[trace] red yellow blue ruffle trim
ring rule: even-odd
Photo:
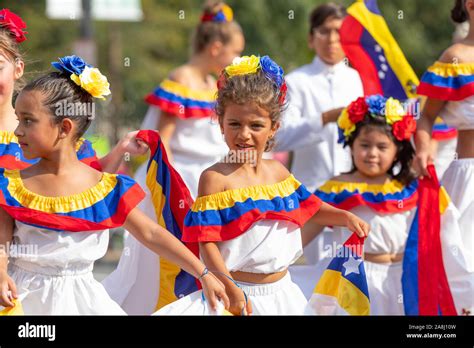
[[[252,186],[244,188],[229,190],[197,198],[191,210],[186,215],[182,240],[188,242],[223,241],[233,239],[244,233],[257,221],[265,219],[286,220],[301,226],[318,211],[322,203],[317,197],[309,192],[305,187],[291,175],[286,179],[276,184]]]
[[[448,101],[457,101],[465,99],[470,96],[474,95],[474,63],[445,63],[437,61],[423,74],[421,81],[417,89],[417,93],[432,98]]]
[[[31,225],[51,230],[73,232],[94,231],[115,228],[122,226],[131,210],[144,198],[145,194],[138,184],[127,176],[104,173],[99,183],[93,187],[81,193],[63,197],[48,197],[42,196],[28,190],[24,185],[18,170],[10,170],[0,169],[0,205],[13,219]]]
[[[174,81],[166,79],[151,93],[146,96],[145,101],[149,104],[156,106],[162,110],[162,111],[183,119],[194,118],[203,118],[208,117],[214,114],[214,109],[216,94],[217,90],[195,90]]]
[[[386,213],[392,213],[410,210],[416,206],[418,197],[417,190],[418,184],[416,179],[406,186],[396,180],[392,180],[387,183],[382,185],[362,183],[344,182],[332,180],[326,182],[326,183],[315,191],[315,195],[325,202],[337,208],[348,210],[360,205],[368,206],[376,211]]]

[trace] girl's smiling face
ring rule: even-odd
[[[354,164],[358,171],[362,174],[368,177],[375,177],[387,174],[396,159],[397,147],[391,138],[383,132],[374,128],[364,127],[357,136],[351,148]]]
[[[255,103],[248,103],[241,105],[233,103],[229,103],[225,108],[224,114],[220,121],[220,126],[226,143],[231,151],[238,153],[244,151],[252,151],[256,152],[257,158],[260,159],[266,147],[268,140],[273,138],[279,126],[278,122],[272,125],[272,121],[269,112]]]
[[[20,60],[15,61],[7,55],[0,51],[0,105],[7,103],[11,104],[12,96],[14,91],[15,81],[23,76],[24,63]]]

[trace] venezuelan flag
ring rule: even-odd
[[[13,307],[4,307],[4,309],[0,309],[0,316],[7,316],[24,315],[24,311],[20,300],[18,299],[14,299],[11,301],[15,304],[14,305]]]
[[[149,130],[141,130],[136,137],[149,145],[151,152],[150,160],[148,164],[147,173],[147,185],[151,193],[157,219],[158,223],[169,231],[177,238],[182,240],[182,232],[185,217],[193,202],[191,195],[183,180],[169,162],[162,142],[158,132]],[[170,303],[199,289],[197,280],[193,276],[182,270],[179,267],[160,256],[160,287],[158,300],[156,308],[157,310]],[[195,255],[199,257],[198,243],[184,243]]]
[[[403,100],[416,97],[415,89],[419,82],[417,77],[391,33],[377,5],[377,0],[358,0],[347,9],[348,15],[344,20],[340,32],[342,45],[347,57],[352,65],[360,74],[366,95],[380,94],[385,96]]]
[[[145,101],[150,104],[156,106],[165,112],[183,119],[192,118],[203,118],[211,116],[214,112],[214,108],[216,95],[216,90],[203,91],[190,89],[190,88],[174,81],[166,79],[153,92],[146,96]]]
[[[418,185],[416,179],[407,185],[403,184],[394,179],[390,182],[382,185],[375,185],[363,183],[350,183],[330,180],[315,191],[315,195],[325,202],[337,208],[348,210],[360,205],[365,205],[381,213],[391,213],[410,210],[415,207],[418,197],[417,189]]]
[[[363,239],[359,237],[354,233],[337,252],[337,254],[330,263],[324,272],[315,288],[308,304],[309,308],[317,314],[328,315],[344,314],[355,315],[370,315],[370,302],[367,281],[362,257]]]
[[[322,203],[317,197],[309,192],[305,187],[291,175],[286,180],[275,184],[254,186],[226,191],[197,198],[192,208],[186,216],[183,240],[190,242],[221,241],[233,239],[244,233],[257,221],[264,219],[286,220],[301,226],[318,211]]]
[[[456,310],[444,266],[440,234],[440,215],[448,205],[449,199],[445,191],[441,188],[433,165],[427,167],[432,178],[425,177],[420,180],[418,207],[408,237],[403,263],[402,285],[405,313],[409,315],[456,315]]]
[[[474,63],[446,63],[438,61],[428,68],[427,72],[423,74],[420,85],[418,87],[418,94],[437,99],[448,101],[457,101],[462,100],[470,96],[474,95]]]
[[[19,170],[12,170],[0,169],[0,206],[14,219],[23,223],[50,230],[74,232],[94,231],[120,227],[125,221],[129,212],[143,199],[145,194],[138,184],[126,176],[103,173],[102,179],[97,185],[82,193],[65,197],[44,197],[36,194],[25,188]]]

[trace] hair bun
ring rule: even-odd
[[[465,8],[465,1],[463,0],[456,0],[456,2],[454,6],[451,11],[451,18],[454,22],[458,23],[462,23],[468,20],[468,17],[467,12]]]
[[[230,6],[222,2],[216,2],[218,3],[213,3],[207,6],[206,7],[201,17],[201,22],[231,22],[233,19],[233,11]]]
[[[107,80],[106,76],[102,75],[98,68],[95,68],[85,62],[82,58],[74,55],[59,58],[59,62],[51,62],[52,66],[61,72],[68,74],[71,80],[90,94],[92,97],[104,100],[106,95],[110,95],[111,93],[109,87],[111,86]]]

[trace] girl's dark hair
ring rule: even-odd
[[[465,0],[456,0],[454,6],[451,11],[451,17],[454,22],[458,23],[462,23],[468,20],[468,16],[467,12],[465,8]]]
[[[78,140],[86,131],[90,125],[94,116],[93,98],[90,94],[75,83],[70,79],[69,75],[61,72],[53,72],[42,76],[29,83],[24,87],[23,91],[40,91],[44,97],[43,105],[49,109],[54,124],[60,123],[63,119],[68,118],[77,124],[77,132],[75,135],[75,140]]]
[[[345,7],[339,4],[333,3],[329,3],[323,4],[319,6],[312,10],[309,17],[309,33],[312,34],[314,29],[322,25],[327,18],[333,17],[338,19],[342,19],[346,17],[347,13]]]
[[[192,42],[193,53],[200,53],[205,49],[207,45],[215,41],[220,41],[224,45],[228,44],[232,39],[235,33],[243,33],[242,29],[236,21],[233,20],[229,22],[225,21],[221,22],[210,21],[200,22],[193,33]],[[218,13],[225,4],[221,1],[210,0],[206,2],[204,6],[204,13],[209,13],[214,14]]]
[[[397,180],[406,185],[416,178],[414,173],[411,168],[411,164],[415,154],[414,148],[409,140],[400,141],[394,137],[391,126],[387,124],[384,116],[376,116],[374,117],[366,115],[363,121],[356,123],[356,128],[344,146],[349,145],[352,150],[355,140],[361,132],[363,130],[375,130],[381,132],[389,137],[393,141],[397,148],[395,159],[396,159],[390,168],[388,173],[391,178]],[[401,168],[399,173],[395,174],[394,169],[397,164],[400,164]],[[349,173],[353,173],[357,170],[353,160],[353,167]]]
[[[280,97],[282,92],[278,89],[273,81],[266,77],[263,72],[260,70],[253,74],[238,75],[227,79],[225,83],[218,91],[215,109],[220,123],[221,123],[227,106],[232,103],[241,105],[253,102],[270,113],[271,122],[272,128],[281,118],[281,114],[287,105],[279,103]],[[274,145],[274,139],[269,139],[265,147],[265,151],[270,151]]]

